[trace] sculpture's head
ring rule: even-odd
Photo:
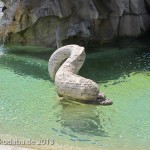
[[[113,103],[111,100],[107,99],[105,95],[103,93],[99,93],[97,97],[97,103],[103,105],[112,105]]]

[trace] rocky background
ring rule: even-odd
[[[7,8],[4,10],[4,14],[2,21],[6,20],[10,20],[9,27],[7,32],[9,33],[7,37],[6,43],[25,45],[33,45],[49,47],[54,47],[72,43],[80,44],[99,43],[104,43],[112,41],[115,37],[136,37],[140,35],[149,30],[150,26],[150,0],[27,0],[13,1],[13,3],[9,0],[2,0]]]

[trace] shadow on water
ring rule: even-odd
[[[98,83],[105,83],[109,80],[113,80],[117,79],[121,77],[125,79],[125,78],[130,76],[130,73],[134,73],[142,71],[145,71],[150,69],[150,44],[149,42],[150,38],[149,33],[147,34],[142,36],[138,38],[126,38],[118,39],[115,41],[111,43],[102,45],[97,48],[93,49],[87,49],[87,58],[82,68],[79,73],[80,73],[80,75],[93,80],[97,82]],[[118,84],[116,83],[114,82],[114,84]]]
[[[4,49],[4,55],[2,55],[0,61],[0,65],[5,68],[9,68],[9,69],[14,71],[17,74],[24,76],[31,76],[38,79],[51,80],[48,73],[48,62],[49,58],[52,54],[54,51],[54,49],[48,48],[39,47],[29,46],[17,46],[12,45],[8,46],[5,46]]]
[[[50,56],[53,52],[55,50],[48,48],[42,48],[30,46],[7,46],[5,47],[4,48],[4,55],[1,55],[0,64],[2,67],[7,68],[14,71],[17,74],[24,76],[31,76],[35,78],[47,80],[51,80],[50,79],[48,72],[48,61]]]
[[[0,66],[2,66],[4,68],[9,68],[9,69],[14,71],[17,74],[23,76],[31,76],[38,79],[50,80],[50,78],[48,72],[48,66],[46,61],[42,61],[39,59],[37,59],[33,61],[31,57],[27,59],[27,57],[25,56],[22,57],[21,55],[14,55],[6,54],[8,55],[4,55],[0,57]]]
[[[142,71],[142,72],[150,69],[150,51],[148,50],[137,49],[134,51],[130,51],[123,54],[125,55],[120,55],[120,52],[117,54],[113,56],[111,53],[105,56],[97,56],[97,54],[94,55],[96,55],[94,59],[87,59],[83,67],[80,71],[80,75],[93,80],[97,82],[98,83],[104,83],[108,81],[109,80],[113,80],[117,79],[121,77],[125,79],[125,78],[130,76],[130,73],[134,73]]]
[[[147,41],[144,45],[143,42],[145,41],[140,41],[132,39],[123,39],[109,44],[103,45],[98,48],[90,49],[92,48],[86,49],[87,55],[86,60],[84,64],[79,73],[79,75],[80,75],[93,80],[97,82],[97,83],[102,82],[106,82],[109,80],[118,79],[116,78],[122,77],[124,78],[130,75],[131,72],[144,71],[144,69],[148,69],[149,57],[148,52],[150,52],[149,44]],[[20,48],[15,51],[15,47],[14,47],[8,50],[5,55],[1,56],[0,63],[1,66],[9,68],[15,72],[20,75],[29,76],[31,76],[35,78],[40,78],[46,80],[50,80],[50,78],[48,72],[48,62],[49,58],[53,52],[55,50],[51,50],[47,49],[42,51],[38,49],[38,52],[30,51],[30,47],[29,50],[25,51]]]
[[[5,48],[5,52],[8,54],[12,54],[20,56],[31,57],[44,60],[47,61],[49,60],[49,58],[55,50],[54,48],[39,47],[33,46],[21,46],[11,45],[7,45],[3,48]]]

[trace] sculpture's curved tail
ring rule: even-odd
[[[66,71],[66,70],[74,73],[77,74],[79,70],[82,66],[84,62],[85,58],[85,56],[84,47],[81,47],[77,45],[68,45],[63,47],[62,47],[56,50],[51,56],[49,60],[48,68],[50,76],[54,81],[55,79],[55,77],[56,73],[61,66],[62,66],[64,70],[62,71]],[[75,63],[77,64],[72,64]]]

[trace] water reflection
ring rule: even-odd
[[[65,128],[69,128],[72,132],[76,133],[91,136],[89,135],[100,136],[104,136],[104,137],[108,136],[107,132],[104,130],[102,124],[101,126],[101,121],[99,117],[97,116],[96,115],[94,111],[95,110],[95,106],[89,105],[88,106],[83,104],[75,104],[68,101],[68,105],[67,102],[67,101],[63,100],[62,102],[61,100],[62,110],[61,114],[62,126]],[[80,138],[79,136],[78,138]]]

